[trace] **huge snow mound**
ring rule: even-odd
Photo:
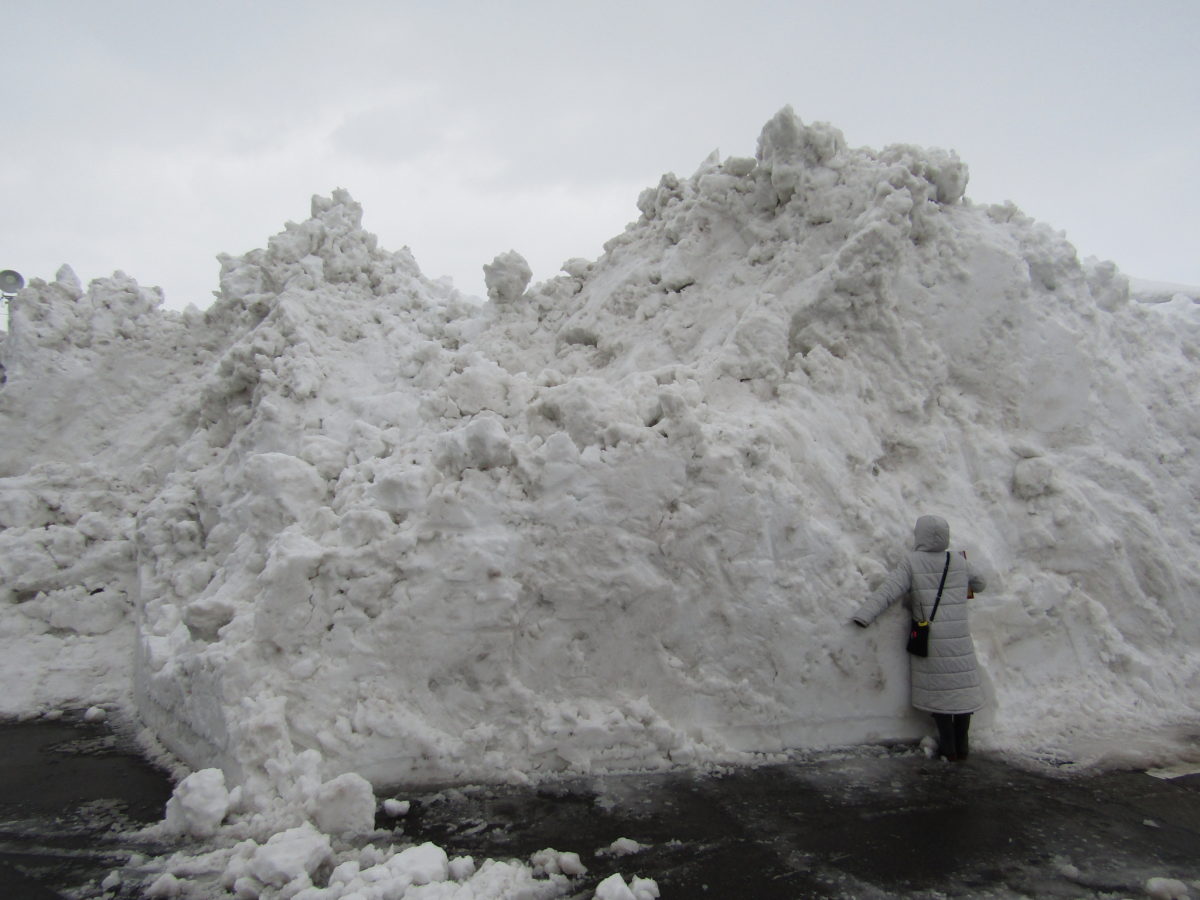
[[[953,540],[990,572],[992,587],[975,601],[973,626],[991,702],[978,734],[982,745],[1039,748],[1193,721],[1200,674],[1199,564],[1200,313],[1187,299],[1150,305],[1131,302],[1128,281],[1111,263],[1080,262],[1066,238],[1009,206],[977,206],[964,199],[968,169],[951,153],[908,146],[852,150],[834,127],[804,124],[787,108],[765,125],[754,158],[709,158],[690,179],[668,175],[637,199],[641,215],[593,261],[569,259],[561,276],[533,286],[521,255],[505,252],[486,268],[490,301],[481,305],[422,275],[408,251],[385,252],[361,226],[361,208],[342,190],[313,200],[312,215],[241,258],[223,257],[219,297],[207,312],[165,313],[159,296],[120,274],[83,289],[67,268],[14,300],[0,395],[0,552],[5,640],[50,642],[62,659],[101,638],[130,642],[137,715],[191,767],[219,766],[250,795],[276,793],[300,760],[325,778],[356,771],[375,783],[499,778],[735,759],[741,754],[915,736],[924,723],[908,711],[901,610],[863,634],[847,615],[906,549],[918,514],[945,515]],[[4,701],[15,711],[57,699],[28,693]]]

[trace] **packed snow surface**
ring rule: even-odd
[[[346,191],[313,199],[312,215],[243,257],[221,256],[220,291],[208,311],[164,312],[159,293],[120,273],[84,288],[66,266],[52,283],[36,279],[12,301],[0,396],[1,714],[26,716],[71,703],[131,711],[189,768],[221,770],[190,782],[167,818],[179,830],[208,835],[231,809],[269,818],[286,831],[248,851],[243,868],[265,886],[307,871],[328,855],[324,835],[365,830],[370,785],[499,779],[739,760],[751,754],[919,736],[928,725],[908,709],[902,609],[866,633],[849,625],[849,613],[908,547],[918,514],[947,517],[953,542],[989,573],[989,590],[975,599],[972,623],[990,702],[976,730],[979,746],[1050,753],[1123,745],[1195,719],[1200,676],[1200,462],[1200,304],[1180,290],[1140,304],[1114,264],[1080,260],[1064,236],[1007,206],[966,201],[967,167],[952,153],[909,146],[852,150],[832,126],[803,123],[787,108],[765,125],[754,157],[708,158],[690,179],[668,175],[638,198],[639,217],[594,260],[570,259],[559,276],[535,285],[520,253],[504,252],[486,266],[486,303],[422,275],[408,250],[381,250]]]

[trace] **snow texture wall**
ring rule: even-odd
[[[978,738],[991,747],[1041,749],[1194,721],[1200,673],[1199,570],[1200,310],[1188,300],[1139,305],[1112,263],[1080,262],[1065,237],[1012,208],[965,201],[967,167],[951,153],[908,146],[852,150],[832,126],[803,123],[787,108],[765,125],[754,158],[709,158],[690,179],[668,175],[638,198],[639,217],[593,261],[570,259],[559,276],[531,287],[528,265],[513,251],[486,266],[489,301],[480,305],[423,276],[409,253],[381,250],[345,191],[313,199],[312,215],[243,257],[221,257],[220,293],[209,311],[162,312],[159,297],[119,273],[83,291],[69,269],[20,293],[2,349],[0,530],[5,636],[71,655],[103,637],[130,643],[138,716],[191,767],[219,766],[252,797],[278,793],[300,765],[325,778],[356,771],[374,782],[492,779],[740,759],[740,754],[917,736],[927,725],[908,710],[902,609],[866,633],[848,625],[849,612],[908,548],[916,516],[935,512],[951,521],[952,542],[989,570],[992,587],[975,600],[973,627],[990,694]],[[28,694],[9,700],[12,712],[71,698]]]

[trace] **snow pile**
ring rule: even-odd
[[[64,266],[53,283],[36,281],[12,303],[10,331],[0,345],[3,385],[0,391],[0,605],[6,691],[0,697],[0,715],[17,716],[65,705],[86,706],[98,702],[127,706],[131,682],[133,627],[131,608],[138,589],[134,537],[136,516],[155,495],[173,462],[174,450],[190,430],[189,412],[202,368],[211,362],[213,348],[202,343],[218,335],[189,331],[183,317],[161,312],[159,292],[142,288],[122,273],[93,283],[85,293],[71,268]]]
[[[69,269],[20,293],[2,350],[0,509],[5,645],[37,647],[36,659],[98,659],[132,637],[137,715],[192,769],[219,768],[237,791],[236,815],[294,831],[328,809],[333,831],[365,825],[370,783],[509,778],[738,759],[741,754],[920,735],[926,723],[909,713],[900,611],[864,636],[845,617],[907,547],[916,515],[936,512],[951,521],[952,541],[993,570],[993,588],[977,600],[974,628],[992,702],[979,730],[979,745],[1044,750],[1195,719],[1200,624],[1189,611],[1197,593],[1200,310],[1185,298],[1153,305],[1131,302],[1128,281],[1111,263],[1080,262],[1064,237],[1007,206],[977,206],[964,199],[968,170],[953,154],[907,146],[852,150],[830,125],[805,125],[786,108],[764,127],[755,157],[711,157],[687,180],[668,175],[637,199],[641,216],[594,261],[568,260],[561,276],[530,287],[528,265],[511,251],[486,268],[489,302],[481,306],[422,276],[409,253],[381,250],[345,191],[314,200],[312,215],[243,257],[223,257],[219,297],[208,312],[163,313],[155,296],[119,274],[83,291]],[[26,712],[69,701],[122,701],[128,663],[114,659],[108,680],[17,690],[3,711]],[[213,783],[202,791],[193,833],[210,828],[222,803]]]

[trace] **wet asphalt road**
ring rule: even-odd
[[[100,896],[103,892],[82,887],[105,877],[111,870],[125,864],[133,852],[149,849],[126,835],[160,819],[172,786],[164,773],[139,758],[103,724],[85,724],[76,716],[56,722],[0,723],[0,897],[10,900]]]
[[[410,813],[400,820],[379,815],[378,826],[396,830],[392,841],[435,841],[452,855],[523,859],[547,847],[579,853],[589,873],[575,881],[573,897],[590,897],[596,884],[613,872],[656,879],[663,898],[946,897],[1138,897],[1151,876],[1192,881],[1192,897],[1200,897],[1200,775],[1166,782],[1136,771],[1081,777],[1018,768],[984,756],[959,765],[928,761],[908,748],[878,749],[708,774],[682,773],[573,779],[531,788],[483,787],[388,791],[385,795],[413,801]],[[159,818],[171,788],[164,775],[128,752],[104,726],[63,721],[0,725],[0,898],[102,897],[98,882],[135,852],[156,849],[129,842],[128,833]],[[618,838],[633,839],[646,848],[625,857],[604,852]],[[137,897],[127,885],[116,897]]]
[[[933,897],[1033,897],[1142,896],[1148,878],[1200,879],[1200,780],[1195,776],[1170,782],[1132,771],[1076,779],[1022,770],[993,759],[979,758],[960,765],[927,761],[915,753],[879,751],[839,759],[831,757],[704,776],[682,774],[578,780],[530,791],[492,788],[418,796],[405,826],[409,838],[434,840],[452,852],[518,858],[545,847],[580,852],[594,883],[614,871],[656,879],[664,898]],[[646,851],[618,858],[593,854],[622,836],[650,846]]]

